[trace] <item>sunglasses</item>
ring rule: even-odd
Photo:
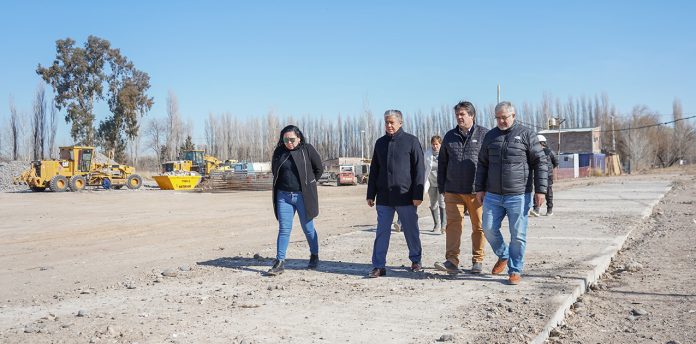
[[[512,116],[512,113],[511,115],[503,116],[495,116],[495,119],[498,120],[506,120]]]
[[[297,138],[288,138],[284,137],[283,140],[284,143],[294,143],[299,139]]]

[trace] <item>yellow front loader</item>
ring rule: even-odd
[[[15,184],[26,184],[34,191],[43,191],[49,189],[54,192],[73,191],[80,191],[89,186],[101,186],[107,189],[111,188],[119,189],[125,186],[131,189],[139,189],[142,185],[142,178],[135,173],[135,168],[125,165],[93,162],[95,153],[95,147],[77,146],[60,147],[60,160],[49,160],[33,161],[30,168],[15,179]]]
[[[209,177],[211,172],[220,168],[223,162],[213,156],[204,154],[204,150],[188,150],[183,152],[182,159],[175,161],[168,161],[162,164],[162,172],[165,173],[190,172],[195,172],[205,178]]]

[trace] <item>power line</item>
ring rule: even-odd
[[[670,124],[677,122],[691,119],[696,118],[696,114],[691,116],[678,119],[670,121],[663,122],[647,125],[637,127],[633,127],[623,128],[611,130],[599,130],[599,132],[610,132],[615,131],[613,132],[623,131],[636,130],[659,126]],[[518,122],[526,126],[536,128],[536,129],[547,130],[548,128],[543,127],[519,120],[515,120]]]
[[[670,124],[673,123],[677,122],[694,118],[696,118],[696,115],[691,115],[693,116],[678,119],[670,121],[658,123],[636,127],[623,128],[619,129],[609,130],[600,130],[600,132],[624,131],[643,129],[653,127]]]

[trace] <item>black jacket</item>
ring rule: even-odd
[[[307,219],[313,219],[319,214],[317,185],[317,181],[323,172],[323,167],[321,159],[318,153],[312,145],[307,143],[303,143],[298,147],[290,152],[284,145],[278,146],[274,151],[272,159],[273,187],[273,199],[274,213],[277,220],[278,216],[276,207],[277,195],[277,191],[276,184],[279,173],[278,172],[281,165],[285,159],[293,159],[298,170]]]
[[[414,136],[405,132],[400,128],[393,136],[385,135],[378,139],[375,144],[368,181],[367,196],[368,201],[376,199],[376,205],[398,206],[413,205],[413,200],[423,200],[425,176],[424,156],[419,140]]]
[[[518,123],[513,123],[512,127],[503,131],[496,127],[490,130],[485,136],[479,155],[476,174],[475,187],[476,192],[483,191],[504,195],[516,195],[532,192],[532,182],[536,193],[546,193],[548,180],[547,171],[548,167],[546,157],[543,151],[535,133],[531,130]]]
[[[554,153],[550,148],[544,146],[543,150],[547,158],[548,168],[548,183],[550,186],[553,182],[553,169],[557,167],[558,165],[558,161]]]
[[[474,192],[474,183],[479,151],[485,135],[488,131],[488,129],[478,125],[474,125],[470,130],[467,136],[463,136],[458,126],[446,133],[443,139],[442,145],[438,159],[438,189],[442,193],[447,192],[461,194],[470,194]]]

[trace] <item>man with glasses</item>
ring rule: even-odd
[[[481,273],[484,256],[485,239],[481,224],[482,207],[480,202],[476,199],[474,191],[474,182],[479,151],[484,137],[488,129],[476,124],[476,111],[474,105],[467,101],[461,101],[454,108],[454,112],[457,126],[446,133],[439,156],[437,179],[438,189],[443,192],[447,218],[446,231],[446,250],[444,263],[436,262],[434,267],[450,274],[457,274],[459,270],[459,257],[464,214],[468,210],[472,228],[471,234],[472,246],[472,266],[471,273]]]
[[[475,182],[476,197],[483,205],[482,225],[485,236],[498,259],[492,270],[492,274],[501,274],[507,268],[509,284],[515,285],[520,283],[524,262],[528,214],[533,202],[536,207],[542,206],[547,188],[547,180],[548,176],[546,156],[541,148],[536,134],[530,129],[515,122],[515,108],[510,102],[504,101],[495,106],[495,116],[497,127],[492,129],[485,135],[478,158]],[[510,234],[510,244],[506,244],[500,230],[502,221],[507,214]]]
[[[418,222],[417,207],[421,204],[423,199],[425,176],[424,155],[418,138],[403,131],[402,127],[403,119],[401,111],[397,110],[387,110],[384,115],[385,134],[376,141],[370,168],[366,200],[369,207],[377,206],[377,228],[373,249],[372,262],[373,268],[367,277],[374,278],[386,275],[386,260],[394,214],[398,214],[409,251],[409,258],[412,263],[410,271],[417,272],[422,271],[421,258],[422,252]]]

